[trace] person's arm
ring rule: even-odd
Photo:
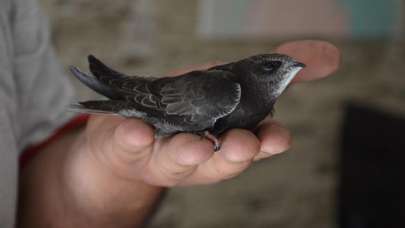
[[[170,138],[155,140],[153,136],[153,129],[141,120],[102,116],[92,116],[85,128],[72,131],[46,148],[28,164],[21,174],[21,186],[18,222],[19,227],[115,227],[119,228],[140,226],[154,208],[155,203],[165,187],[194,185],[216,183],[236,176],[248,168],[254,161],[269,157],[288,149],[291,141],[289,131],[274,121],[265,121],[261,126],[257,136],[249,131],[238,129],[230,130],[222,137],[222,150],[214,154],[211,142],[191,134],[178,134]],[[297,58],[306,64],[307,68],[298,77],[305,80],[323,77],[335,71],[339,63],[339,52],[335,47],[327,43],[314,41],[302,41],[282,45],[277,51]]]

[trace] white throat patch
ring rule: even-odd
[[[284,80],[282,81],[277,88],[275,88],[274,94],[278,96],[279,95],[284,91],[289,84],[299,71],[303,69],[304,68],[298,67],[290,71]]]

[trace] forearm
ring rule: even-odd
[[[141,224],[150,213],[160,196],[161,188],[153,187],[142,183],[136,184],[115,177],[108,167],[102,167],[101,163],[94,162],[90,153],[83,147],[84,139],[78,131],[66,135],[46,148],[36,157],[30,163],[21,173],[18,221],[19,227],[129,227],[134,227]]]

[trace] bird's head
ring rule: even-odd
[[[275,96],[280,95],[286,88],[299,71],[303,69],[306,65],[286,55],[274,53],[272,54],[266,54],[256,55],[249,58],[245,59],[244,68],[248,68],[251,76],[261,83],[267,83],[271,85],[271,93]]]

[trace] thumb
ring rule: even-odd
[[[90,151],[97,160],[117,173],[121,176],[126,178],[133,179],[137,177],[137,171],[147,162],[152,151],[152,146],[154,142],[154,129],[141,120],[137,119],[127,119],[119,117],[101,116],[97,116],[90,119],[86,131],[86,136]]]
[[[341,56],[339,49],[331,43],[325,41],[311,40],[304,40],[300,41],[288,42],[279,46],[276,50],[277,52],[288,55],[306,64],[306,67],[301,71],[294,81],[310,80],[319,79],[327,76],[331,74],[337,70],[340,64],[340,60]]]

